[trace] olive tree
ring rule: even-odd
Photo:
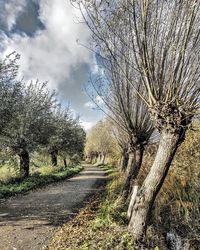
[[[75,118],[77,119],[73,119],[71,130],[71,133],[69,139],[69,144],[67,148],[66,149],[67,154],[69,155],[72,161],[74,161],[74,163],[78,163],[83,157],[84,153],[84,149],[86,140],[86,133],[80,124],[79,118]]]
[[[52,119],[51,119],[54,106],[56,104],[55,99],[54,92],[50,93],[46,87],[46,83],[42,83],[38,82],[34,83],[31,83],[23,86],[22,96],[20,102],[20,108],[15,114],[15,118],[10,121],[3,134],[5,143],[19,156],[20,160],[20,175],[22,179],[29,176],[29,172],[30,152],[36,149],[40,145],[47,145],[49,141],[49,135],[53,132]]]
[[[22,92],[21,94],[22,87],[20,81],[17,81],[16,78],[18,71],[18,65],[17,63],[19,58],[19,54],[13,53],[9,55],[4,59],[0,60],[0,134],[1,134],[3,130],[15,116],[16,112],[20,107],[19,108],[19,103],[21,98]]]
[[[52,166],[57,166],[57,157],[60,150],[63,146],[66,139],[68,140],[68,137],[70,137],[65,134],[70,132],[69,111],[68,109],[64,111],[63,111],[59,105],[52,115],[52,118],[54,130],[50,137],[48,148],[48,152],[50,153]]]
[[[85,137],[85,133],[79,123],[79,119],[73,118],[70,109],[68,108],[64,110],[63,111],[61,107],[57,107],[59,108],[54,112],[53,117],[53,122],[54,130],[51,136],[49,141],[48,150],[51,156],[51,161],[53,166],[57,166],[57,156],[60,155],[62,156],[64,165],[66,167],[67,165],[66,160],[66,156],[72,157],[75,154],[79,155],[81,159],[83,153]]]

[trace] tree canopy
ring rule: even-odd
[[[20,157],[20,170],[21,178],[26,178],[29,174],[30,153],[35,151],[40,148],[47,148],[54,160],[52,160],[52,164],[56,166],[56,158],[58,154],[73,156],[75,154],[79,155],[81,159],[83,153],[85,138],[85,133],[81,126],[80,127],[79,119],[73,117],[69,108],[68,107],[65,111],[58,102],[54,91],[50,91],[47,87],[47,83],[36,82],[24,83],[23,80],[18,80],[18,62],[19,56],[15,53],[13,53],[0,62],[0,96],[1,94],[0,103],[0,128],[1,146],[4,150],[8,149]]]

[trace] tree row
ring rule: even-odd
[[[72,2],[81,12],[85,22],[91,32],[92,45],[91,49],[95,54],[98,67],[98,73],[94,73],[91,78],[91,84],[88,90],[91,97],[98,95],[102,98],[104,104],[102,106],[96,103],[99,108],[103,109],[114,123],[114,131],[120,146],[123,159],[121,169],[126,177],[123,195],[124,202],[129,202],[128,216],[129,220],[129,227],[135,239],[140,239],[145,232],[155,200],[165,180],[177,149],[185,139],[185,134],[199,111],[200,89],[200,66],[199,62],[200,56],[200,1],[152,0],[135,0],[89,1],[80,0]],[[142,185],[138,185],[137,178],[140,171],[145,149],[148,144],[158,140],[158,149],[153,163]]]
[[[18,67],[19,54],[13,53],[0,61],[0,143],[1,151],[3,150],[19,156],[20,168],[20,177],[23,179],[29,176],[30,153],[35,151],[41,148],[45,148],[50,155],[53,167],[57,165],[57,156],[59,155],[63,157],[63,163],[66,167],[66,156],[72,156],[76,154],[82,157],[85,139],[85,133],[80,124],[78,118],[74,118],[70,109],[68,108],[63,109],[57,100],[55,92],[48,90],[47,83],[40,83],[39,81],[27,83],[24,83],[23,79],[19,80],[18,72],[19,66]]]

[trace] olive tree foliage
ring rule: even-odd
[[[200,56],[200,0],[191,1],[183,0],[153,0],[99,1],[91,1],[78,1],[76,2],[84,16],[87,15],[86,22],[92,31],[94,40],[99,39],[101,42],[98,49],[107,53],[116,63],[118,69],[133,87],[135,92],[148,107],[148,111],[155,126],[158,130],[160,134],[160,141],[158,149],[153,165],[141,187],[134,190],[131,201],[131,209],[129,227],[136,239],[140,238],[145,230],[154,201],[166,177],[173,158],[178,147],[184,139],[186,130],[199,110],[199,94],[200,90],[199,86],[200,66],[199,62]],[[127,62],[128,66],[133,73],[134,81],[130,82],[123,68],[120,63],[122,59]],[[142,85],[143,92],[138,91],[136,82]],[[126,48],[126,54],[121,49],[122,47]],[[110,39],[114,34],[115,40]],[[129,56],[127,61],[127,51]]]
[[[22,97],[20,103],[21,109],[16,112],[14,119],[11,120],[4,130],[3,136],[4,136],[6,145],[10,147],[20,158],[20,174],[21,178],[26,178],[29,174],[29,165],[30,157],[29,155],[31,151],[36,150],[38,146],[44,146],[48,145],[49,140],[49,136],[53,131],[52,121],[52,117],[53,107],[55,103],[55,94],[50,92],[46,88],[46,83],[42,83],[38,82],[34,83],[23,85],[22,93]]]
[[[61,107],[58,107],[55,111],[52,117],[53,122],[54,130],[51,136],[50,137],[49,145],[48,146],[48,150],[51,156],[52,167],[53,166],[57,166],[57,157],[59,153],[69,146],[68,144],[69,142],[69,137],[71,132],[70,129],[70,122],[69,111],[68,109],[64,111],[61,110]]]
[[[118,151],[118,147],[115,139],[113,134],[112,133],[111,127],[108,121],[99,121],[88,133],[87,135],[85,149],[85,153],[88,160],[93,163],[97,163],[104,164],[106,159],[106,157],[115,152]]]
[[[20,162],[20,176],[23,179],[29,176],[29,172],[30,154],[42,147],[48,149],[54,161],[57,156],[57,152],[62,153],[65,158],[67,153],[68,155],[77,154],[82,156],[85,138],[85,133],[81,127],[78,120],[73,118],[68,108],[64,113],[57,100],[55,92],[48,90],[47,83],[40,83],[39,81],[27,83],[23,83],[23,81],[17,81],[18,75],[18,64],[19,56],[15,53],[13,53],[0,62],[0,113],[1,117],[0,122],[0,138],[1,148],[5,150],[9,149],[15,154],[19,156]],[[64,165],[67,162],[64,158]]]
[[[75,119],[74,119],[72,123],[71,136],[69,140],[70,147],[68,147],[68,154],[71,158],[73,162],[73,159],[77,161],[78,160],[82,159],[84,154],[84,150],[86,139],[86,133],[82,127],[81,128],[80,122],[78,117]]]
[[[63,111],[60,106],[55,112],[53,116],[54,131],[51,136],[50,138],[49,145],[49,152],[51,156],[52,163],[53,167],[57,165],[57,157],[58,155],[62,156],[64,165],[66,168],[67,166],[66,158],[68,157],[72,158],[75,154],[77,159],[81,159],[82,157],[86,135],[82,127],[80,126],[79,119],[74,119],[69,108],[68,108]]]
[[[17,60],[19,59],[19,55],[15,53],[12,53],[5,58],[0,60],[0,132],[1,134],[3,130],[12,119],[15,115],[15,112],[19,109],[19,105],[18,104],[21,98],[21,84],[20,82],[16,80],[16,77],[18,70]]]

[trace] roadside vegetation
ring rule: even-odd
[[[159,249],[185,250],[198,248],[200,244],[199,202],[200,186],[199,150],[200,70],[200,1],[176,0],[113,0],[109,1],[79,0],[70,0],[76,9],[82,14],[83,20],[91,32],[91,51],[94,52],[97,65],[90,78],[87,92],[98,108],[107,114],[107,118],[97,123],[86,136],[77,119],[72,116],[70,109],[63,109],[58,103],[53,92],[47,90],[46,83],[24,83],[16,80],[18,55],[12,54],[0,63],[0,101],[0,132],[1,154],[6,157],[10,155],[17,157],[20,179],[27,179],[30,173],[30,160],[34,152],[44,152],[41,156],[49,154],[53,168],[58,165],[58,156],[62,157],[63,163],[66,169],[68,158],[76,162],[83,156],[87,162],[98,165],[111,164],[117,173],[107,169],[113,176],[98,204],[92,208],[91,220],[86,219],[82,221],[78,220],[75,229],[83,234],[76,234],[76,239],[72,237],[70,249],[119,249]],[[64,243],[58,250],[69,245],[64,230],[57,244]],[[66,225],[65,231],[73,230]],[[2,164],[7,164],[7,159]]]
[[[18,72],[19,68],[18,64],[20,56],[14,52],[0,61],[0,156],[0,197],[6,197],[14,194],[28,191],[55,181],[61,180],[74,174],[81,170],[81,167],[77,167],[83,157],[83,153],[85,140],[85,133],[80,124],[78,117],[74,117],[69,107],[64,107],[57,101],[55,91],[50,91],[47,87],[47,83],[34,82],[26,83],[22,80],[19,80]]]
[[[190,249],[197,250],[200,244],[199,232],[200,232],[199,222],[200,214],[199,206],[200,196],[200,187],[199,180],[200,170],[199,166],[200,158],[199,150],[200,144],[200,131],[197,123],[193,130],[189,130],[186,136],[187,140],[180,147],[173,161],[171,169],[152,210],[151,218],[148,224],[145,236],[139,241],[135,241],[132,236],[131,232],[127,227],[129,221],[127,213],[129,202],[125,202],[122,195],[126,180],[126,176],[120,170],[119,166],[120,161],[119,152],[115,151],[115,159],[119,158],[117,165],[109,164],[101,165],[97,158],[95,163],[107,172],[108,180],[104,190],[101,189],[96,196],[92,197],[86,208],[82,209],[78,215],[71,221],[65,224],[54,236],[53,241],[43,249],[53,250],[58,249],[79,249],[83,250],[98,249],[108,250],[112,249],[129,250],[139,250],[146,249],[150,250],[185,249]],[[152,144],[146,149],[143,163],[140,174],[138,177],[138,184],[142,183],[148,172],[157,150],[158,144]]]

